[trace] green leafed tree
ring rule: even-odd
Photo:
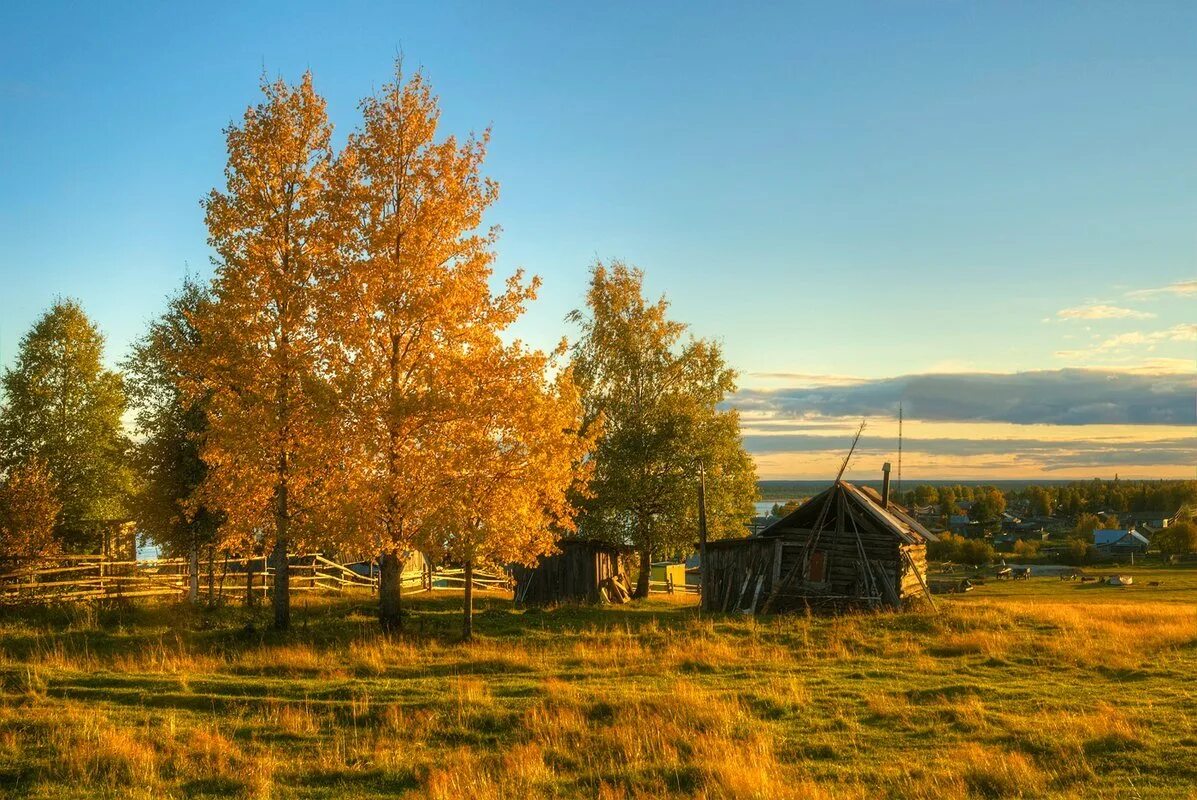
[[[126,400],[121,375],[102,366],[104,338],[76,301],[58,300],[21,340],[15,364],[3,376],[5,403],[0,419],[0,464],[9,469],[35,459],[45,464],[62,507],[58,531],[65,546],[72,550],[90,550],[98,546],[97,522],[126,516],[132,474],[128,464],[128,441],[121,426]]]
[[[700,467],[705,470],[708,532],[711,538],[743,535],[757,493],[754,464],[742,446],[737,412],[719,406],[735,388],[736,373],[726,365],[719,344],[687,335],[687,325],[668,318],[665,298],[648,303],[643,296],[643,272],[618,262],[593,266],[585,309],[573,312],[569,318],[581,327],[581,337],[573,348],[574,374],[582,391],[585,425],[601,426],[593,458],[594,472],[589,497],[582,499],[581,534],[632,546],[639,552],[641,569],[636,594],[647,595],[651,557],[690,551],[698,539],[698,478]]]
[[[166,311],[149,325],[149,329],[134,345],[128,358],[122,363],[138,436],[133,460],[140,480],[131,506],[140,531],[144,532],[169,555],[190,555],[197,558],[200,550],[215,543],[220,515],[194,499],[207,471],[199,453],[199,443],[208,425],[203,398],[185,395],[180,389],[187,381],[186,368],[197,361],[195,357],[201,342],[194,320],[206,312],[210,299],[203,286],[187,279],[178,293],[169,299]]]
[[[1100,518],[1093,514],[1085,513],[1081,513],[1076,522],[1073,533],[1075,538],[1092,543],[1093,541],[1094,531],[1102,526]]]
[[[915,488],[913,495],[913,502],[920,506],[925,506],[937,503],[939,499],[939,492],[935,487],[928,484],[922,484]]]
[[[949,522],[951,517],[958,514],[957,497],[954,491],[949,487],[941,487],[938,492],[938,500],[940,508],[940,512],[944,519],[945,523]]]
[[[1166,556],[1176,555],[1181,556],[1197,553],[1197,525],[1189,521],[1181,521],[1173,524],[1154,535],[1153,544]]]
[[[969,510],[970,519],[980,522],[991,522],[999,518],[1006,509],[1006,499],[1000,490],[991,487],[977,493]]]

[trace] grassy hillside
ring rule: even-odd
[[[491,797],[926,798],[1044,796],[1193,797],[1196,784],[1197,571],[1134,571],[1141,585],[1120,589],[1046,579],[987,585],[970,594],[941,600],[941,612],[810,618],[701,617],[689,601],[655,600],[626,607],[513,612],[506,597],[483,597],[476,643],[456,643],[459,596],[415,598],[408,638],[387,641],[377,635],[367,596],[312,602],[298,608],[297,629],[283,638],[260,632],[262,621],[234,608],[211,614],[166,606],[96,613],[85,608],[4,614],[0,629],[0,795],[42,797]]]

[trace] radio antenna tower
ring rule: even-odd
[[[902,488],[902,449],[903,443],[902,439],[903,417],[903,411],[901,401],[899,407],[899,431],[898,454],[898,464],[897,487],[899,496],[901,496]]]

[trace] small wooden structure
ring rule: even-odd
[[[841,480],[791,513],[755,536],[707,542],[703,573],[702,606],[707,611],[758,613],[810,608],[815,610],[855,606],[900,608],[916,598],[925,598],[933,604],[926,581],[926,542],[938,540],[903,507],[888,501],[888,469],[882,493]]]
[[[557,541],[558,553],[541,557],[535,567],[516,566],[512,568],[515,584],[514,598],[517,603],[532,606],[574,602],[595,603],[602,602],[609,591],[610,583],[618,577],[622,578],[621,549],[609,543],[586,539],[566,539]]]

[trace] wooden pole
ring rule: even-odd
[[[188,591],[188,598],[190,603],[194,605],[198,602],[199,584],[199,559],[198,544],[193,541],[189,555],[188,572],[189,572]]]
[[[472,559],[465,560],[464,575],[464,608],[463,631],[463,639],[467,641],[472,640],[473,626],[473,563]]]
[[[704,467],[700,461],[699,468],[699,487],[698,496],[699,506],[698,510],[700,553],[700,580],[701,602],[705,608],[707,604],[709,579],[707,552],[707,527],[705,493],[705,471]]]

